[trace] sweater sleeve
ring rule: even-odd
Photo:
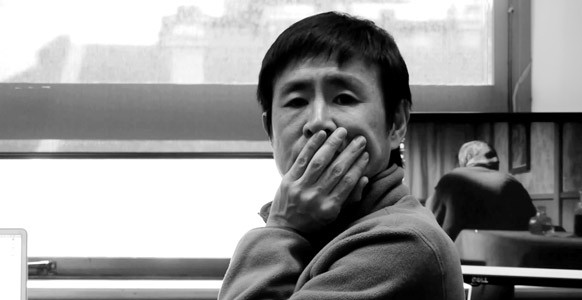
[[[464,299],[462,277],[459,260],[445,240],[433,237],[429,238],[423,232],[396,230],[386,227],[377,227],[375,229],[350,236],[326,251],[325,255],[318,257],[304,280],[300,280],[300,285],[291,299],[369,299],[433,299],[443,299],[457,300]]]
[[[458,257],[449,254],[443,240],[435,242],[419,232],[396,230],[383,226],[370,231],[365,231],[351,235],[327,247],[316,256],[311,256],[311,247],[308,241],[295,233],[282,229],[271,228],[257,229],[248,233],[239,244],[223,283],[219,299],[401,299],[463,299],[462,279]],[[305,269],[311,259],[311,264]]]
[[[310,243],[298,233],[282,228],[264,227],[249,231],[240,241],[232,258],[221,288],[218,299],[288,299],[293,293],[299,276],[313,257],[313,250]]]

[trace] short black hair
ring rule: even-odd
[[[257,97],[262,109],[266,114],[266,130],[271,137],[272,124],[271,115],[274,84],[284,70],[292,63],[312,58],[334,59],[340,66],[354,58],[361,59],[365,62],[378,67],[387,125],[391,128],[396,110],[403,100],[407,106],[412,105],[408,70],[393,37],[385,30],[377,26],[371,21],[355,17],[344,13],[334,12],[325,12],[308,17],[293,24],[283,32],[279,36],[271,46],[263,59],[258,81]],[[389,164],[403,165],[400,148],[392,150]]]

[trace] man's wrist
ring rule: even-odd
[[[266,222],[265,228],[266,227],[271,228],[276,228],[285,230],[293,232],[305,238],[306,237],[306,233],[301,230],[297,228],[287,221],[285,219],[269,216]]]

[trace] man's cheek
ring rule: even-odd
[[[273,150],[273,157],[280,174],[283,175],[287,173],[293,164],[297,156],[291,151],[290,147],[286,147],[282,145],[278,144]]]

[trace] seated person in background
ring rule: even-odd
[[[315,15],[297,22],[282,33],[267,52],[259,75],[258,96],[263,112],[263,124],[272,144],[275,162],[283,178],[272,202],[260,209],[267,226],[250,230],[240,241],[231,260],[218,299],[464,299],[463,282],[459,257],[453,243],[439,225],[430,211],[411,195],[402,182],[404,174],[399,148],[406,131],[411,98],[406,65],[392,37],[372,22],[337,13],[332,12]]]
[[[449,236],[454,240],[462,229],[515,230],[527,230],[529,221],[536,211],[529,194],[519,181],[509,174],[499,172],[499,159],[494,148],[482,141],[473,141],[463,144],[458,153],[459,167],[442,177],[435,188],[435,193],[426,201],[426,207],[433,211],[438,222]]]

